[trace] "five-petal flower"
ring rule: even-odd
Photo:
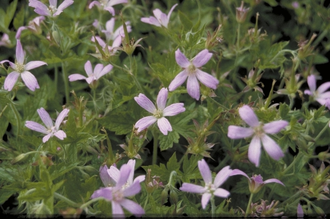
[[[247,128],[230,125],[228,128],[228,137],[232,139],[238,139],[252,137],[252,139],[249,147],[248,154],[249,160],[253,163],[258,167],[259,166],[259,162],[261,151],[261,141],[263,146],[266,151],[273,159],[278,160],[284,156],[283,152],[276,142],[266,134],[275,134],[288,125],[288,122],[283,120],[275,121],[265,124],[259,121],[253,110],[247,105],[242,106],[239,110],[240,117],[251,127]]]
[[[141,21],[145,23],[151,24],[159,27],[164,26],[166,29],[168,26],[169,21],[172,11],[173,13],[174,8],[179,4],[174,4],[176,5],[173,5],[168,14],[168,15],[162,12],[158,9],[153,10],[153,12],[154,16],[150,16],[149,18],[145,17],[141,18]]]
[[[127,3],[127,0],[100,0],[98,1],[94,1],[89,4],[89,9],[90,9],[95,6],[94,5],[98,6],[98,7],[108,11],[108,12],[112,14],[113,17],[115,15],[115,11],[113,7],[111,7],[118,4]]]
[[[47,135],[43,137],[43,143],[47,142],[48,141],[50,137],[55,136],[61,140],[65,139],[66,138],[66,134],[64,131],[60,130],[59,129],[60,126],[65,117],[69,114],[69,109],[63,109],[56,119],[55,126],[51,118],[47,112],[44,108],[41,108],[37,110],[37,111],[41,119],[46,126],[46,127],[40,124],[33,121],[26,121],[25,126],[30,129]]]
[[[203,50],[194,57],[192,61],[189,61],[183,53],[178,49],[175,53],[176,62],[181,66],[184,70],[177,75],[172,81],[169,86],[169,91],[173,91],[179,86],[184,83],[184,82],[188,77],[187,84],[187,91],[189,95],[199,101],[200,95],[200,88],[198,80],[203,84],[209,88],[216,89],[219,82],[216,78],[207,73],[200,70],[199,68],[206,64],[211,58],[212,54],[206,49]]]
[[[11,65],[10,66],[14,71],[11,72],[6,78],[4,84],[4,89],[10,91],[11,91],[15,84],[18,79],[20,75],[25,84],[29,89],[33,91],[38,88],[39,88],[39,85],[36,78],[35,77],[29,70],[39,67],[43,65],[47,65],[47,63],[42,61],[32,61],[25,64],[24,63],[25,56],[20,40],[17,40],[16,51],[16,62],[14,63],[8,60],[4,60],[0,62],[0,64],[7,62]]]
[[[184,104],[182,103],[175,103],[170,105],[166,107],[167,98],[168,94],[168,90],[166,88],[162,88],[159,92],[157,98],[157,109],[155,106],[145,95],[141,93],[136,97],[134,97],[135,101],[143,108],[154,115],[145,117],[144,117],[136,122],[135,126],[138,130],[136,131],[140,132],[156,122],[160,130],[164,135],[168,135],[168,131],[172,131],[172,127],[168,120],[164,116],[172,116],[176,115],[185,111]]]
[[[39,16],[30,21],[28,26],[22,26],[18,28],[15,38],[18,39],[19,39],[22,31],[26,29],[29,29],[34,32],[38,34],[42,33],[41,32],[41,28],[40,26],[41,22],[46,18],[43,16]]]
[[[111,40],[115,40],[119,35],[120,37],[120,39],[124,37],[125,36],[124,33],[123,25],[122,25],[115,30],[114,31],[115,23],[115,18],[111,18],[108,22],[107,20],[105,27],[106,29],[101,31],[105,34],[106,38],[106,41],[109,42]],[[132,28],[131,30],[130,22],[128,21],[126,22],[125,22],[127,29],[128,32],[131,32]]]
[[[284,184],[279,180],[274,178],[263,181],[263,177],[259,174],[260,175],[255,175],[250,178],[247,174],[242,171],[238,169],[234,169],[231,174],[231,176],[238,175],[242,175],[246,177],[249,181],[249,189],[252,194],[257,193],[265,184],[272,183],[276,183],[280,184],[284,186]]]
[[[311,75],[307,77],[307,82],[309,86],[310,90],[305,90],[304,93],[311,96],[322,105],[324,105],[330,109],[330,92],[325,92],[326,90],[330,88],[330,82],[322,83],[324,84],[320,85],[318,89],[316,89],[316,80],[315,75]]]
[[[29,2],[29,6],[35,8],[34,12],[35,11],[38,14],[44,16],[50,16],[55,17],[62,13],[64,9],[74,3],[74,1],[72,0],[64,0],[57,8],[57,0],[49,0],[49,6],[48,8],[45,4],[38,0],[30,0]]]
[[[199,161],[198,162],[198,167],[203,178],[205,183],[204,187],[202,186],[189,183],[183,183],[180,189],[182,191],[202,194],[201,205],[202,203],[202,207],[204,210],[206,206],[213,195],[224,198],[227,198],[230,194],[227,190],[220,188],[219,188],[228,178],[231,174],[233,170],[231,170],[229,166],[224,167],[223,169],[219,171],[214,180],[214,182],[212,182],[212,174],[205,160],[203,159]]]
[[[86,72],[88,76],[87,78],[84,76],[80,74],[73,74],[68,76],[69,80],[69,81],[84,80],[89,84],[94,83],[92,82],[96,81],[104,75],[111,71],[113,67],[111,64],[108,64],[108,65],[104,67],[103,64],[97,64],[94,69],[94,72],[90,61],[87,61],[84,66]]]
[[[102,197],[107,200],[111,201],[112,207],[112,212],[113,216],[124,216],[124,212],[122,208],[123,207],[129,211],[136,216],[140,216],[145,213],[142,207],[138,204],[126,198],[126,197],[133,196],[139,193],[141,189],[140,182],[139,180],[135,180],[134,182],[130,184],[130,175],[134,174],[134,170],[130,164],[124,164],[116,174],[117,181],[115,186],[113,187],[100,188],[93,193],[91,197],[92,199]]]

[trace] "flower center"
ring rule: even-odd
[[[54,6],[50,5],[47,9],[52,15],[57,11],[57,8]]]
[[[101,6],[104,7],[107,5],[107,0],[101,0],[100,3]]]
[[[16,70],[19,74],[20,73],[24,72],[24,68],[25,69],[23,64],[15,62],[17,63],[15,63],[16,65]]]
[[[156,110],[153,115],[155,118],[159,119],[163,117],[163,113],[162,110]]]
[[[260,123],[259,126],[258,126],[254,128],[254,132],[256,136],[261,137],[264,133],[263,127],[263,123]]]
[[[216,189],[212,183],[208,183],[210,184],[206,184],[205,187],[209,193],[213,193],[215,190]]]
[[[121,201],[124,197],[122,190],[123,189],[120,189],[116,190],[112,192],[112,196],[113,200],[117,202]]]
[[[188,74],[190,75],[195,74],[196,68],[193,64],[190,64],[187,69],[188,70]]]
[[[57,131],[55,126],[51,127],[49,130],[48,128],[48,133],[55,133]]]

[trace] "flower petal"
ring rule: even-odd
[[[181,72],[172,80],[172,81],[169,86],[169,91],[173,91],[174,90],[179,86],[183,84],[186,79],[187,79],[188,75],[186,70],[185,70]]]
[[[116,184],[119,180],[120,176],[120,172],[118,168],[112,165],[108,170],[108,172],[109,176],[115,181]]]
[[[218,173],[215,178],[214,183],[215,188],[217,188],[223,184],[228,178],[231,174],[233,170],[229,168],[231,167],[229,166],[225,166],[227,167],[222,168]]]
[[[44,134],[48,134],[48,132],[46,128],[40,124],[33,121],[26,121],[25,126],[30,129],[34,131],[36,131]]]
[[[22,79],[25,84],[30,90],[35,91],[35,89],[36,89],[40,88],[38,84],[37,80],[33,74],[27,71],[24,71],[21,75]]]
[[[330,82],[325,82],[327,83],[323,83],[322,86],[321,84],[317,90],[319,94],[321,94],[325,92],[326,90],[330,88]]]
[[[107,20],[105,27],[106,27],[106,31],[111,32],[109,33],[113,33],[114,28],[115,24],[115,18],[111,18],[108,22]]]
[[[268,123],[263,126],[263,129],[266,133],[271,134],[275,134],[279,132],[289,124],[288,122],[283,120],[278,120],[280,121],[275,121]]]
[[[125,0],[109,0],[108,3],[107,7],[108,6],[113,6],[119,4],[127,3],[129,1]]]
[[[35,8],[35,10],[34,10],[37,14],[45,16],[50,16],[50,13],[47,6],[41,2],[37,0],[30,0],[28,6]]]
[[[311,92],[314,93],[316,89],[316,80],[315,75],[311,75],[307,77],[307,82]]]
[[[68,109],[63,109],[59,115],[58,116],[56,120],[55,125],[56,129],[58,130],[60,125],[63,121],[64,119],[68,114],[70,110]]]
[[[125,217],[124,211],[123,210],[121,206],[118,202],[114,201],[111,201],[112,205],[112,215],[114,218],[119,217]]]
[[[214,191],[214,195],[219,197],[226,198],[231,194],[226,190],[221,188],[219,188]]]
[[[42,143],[46,143],[50,138],[51,137],[54,135],[51,133],[50,133],[48,134],[47,135],[43,137],[42,141],[44,142]]]
[[[176,5],[173,5],[168,14],[167,17],[166,28],[168,25],[168,23],[171,15],[173,11],[178,4],[174,4]]]
[[[140,183],[144,181],[145,181],[145,177],[147,176],[144,175],[139,175],[141,176],[137,176],[134,180],[133,182],[139,181],[138,182]]]
[[[208,204],[209,201],[211,197],[211,194],[209,193],[204,193],[202,196],[201,202],[203,210],[204,209],[205,209],[207,204]]]
[[[103,182],[104,186],[108,187],[116,185],[115,184],[114,180],[110,177],[110,176],[108,172],[108,168],[107,165],[102,165],[104,166],[101,166],[99,170],[100,174],[101,181]]]
[[[304,94],[309,95],[310,95],[311,97],[312,93],[310,90],[306,90],[305,89]]]
[[[94,192],[91,197],[93,199],[100,197],[102,197],[107,200],[110,201],[112,200],[112,188],[108,188],[110,187],[106,188],[101,188],[95,191]]]
[[[85,63],[84,68],[88,76],[92,75],[93,73],[92,65],[90,61],[89,60]]]
[[[60,130],[56,132],[55,131],[54,135],[61,140],[62,140],[67,137],[65,132],[61,130]]]
[[[172,127],[168,120],[164,117],[161,118],[157,120],[157,124],[161,132],[165,135],[169,134],[168,133],[168,131],[172,131]]]
[[[152,16],[148,18],[147,17],[143,17],[141,18],[141,22],[147,23],[153,25],[160,27],[161,25],[157,19],[154,17]]]
[[[139,129],[136,131],[140,132],[144,130],[157,121],[157,120],[158,119],[153,116],[146,116],[148,117],[144,117],[137,121],[135,125],[136,126],[134,127]]]
[[[120,203],[123,207],[137,217],[141,217],[141,216],[146,213],[145,212],[143,208],[138,204],[128,199],[123,199]]]
[[[248,153],[248,157],[250,161],[256,165],[257,168],[259,165],[260,156],[261,152],[261,143],[259,138],[255,136],[254,136],[251,141],[250,145],[249,146]]]
[[[261,138],[262,143],[264,148],[266,151],[273,159],[278,160],[283,157],[284,157],[284,152],[283,154],[282,150],[273,139],[266,135],[263,135]]]
[[[233,169],[230,175],[231,176],[239,175],[243,175],[244,176],[250,180],[250,179],[247,174],[242,171],[238,169],[234,169],[234,171]]]
[[[209,184],[212,183],[212,175],[210,169],[208,165],[204,159],[203,159],[199,161],[198,162],[198,167],[205,183],[205,184]]]
[[[211,53],[206,49],[205,49],[200,52],[194,57],[192,62],[195,67],[199,68],[206,64],[211,58],[213,54]]]
[[[28,62],[25,66],[25,70],[29,70],[39,67],[43,65],[47,65],[47,63],[42,61],[30,61],[32,62]]]
[[[250,126],[253,127],[255,127],[259,125],[259,121],[256,115],[252,109],[252,108],[247,105],[243,105],[239,110],[240,117]]]
[[[14,86],[17,81],[17,80],[20,75],[21,74],[15,71],[11,72],[6,78],[4,84],[4,89],[10,91],[12,90]]]
[[[75,2],[72,0],[65,0],[58,6],[57,11],[52,15],[55,16],[56,16],[63,12],[63,10]]]
[[[188,68],[191,63],[189,61],[186,57],[180,50],[181,49],[177,49],[175,53],[175,57],[177,64],[183,68]]]
[[[68,76],[70,82],[80,80],[84,80],[88,79],[84,76],[80,74],[72,74]]]
[[[183,183],[181,187],[179,189],[182,191],[193,193],[203,193],[207,190],[204,187],[197,185],[189,183]]]
[[[188,76],[187,85],[187,91],[190,96],[197,100],[199,100],[200,96],[200,90],[198,81],[195,75],[190,75]]]
[[[156,109],[155,105],[151,102],[149,98],[144,95],[145,94],[140,93],[137,97],[134,97],[134,100],[143,108],[149,112],[153,114],[156,110]]]
[[[135,171],[131,169],[131,167],[126,164],[123,164],[120,169],[120,175],[118,181],[116,185],[117,189],[118,187],[122,187],[127,182],[129,175],[131,171]]]
[[[168,94],[168,90],[166,88],[162,88],[159,92],[157,98],[157,108],[160,110],[164,110],[164,109],[166,105]]]
[[[15,36],[16,39],[19,39],[21,35],[21,33],[24,29],[25,30],[29,28],[25,26],[20,26],[22,27],[19,27]]]
[[[100,2],[96,1],[94,1],[89,4],[89,9],[91,9],[91,8],[95,6],[93,5],[97,5],[98,7],[102,7],[101,6]]]
[[[131,167],[132,171],[131,170],[127,183],[128,181],[129,185],[133,183],[134,174],[135,166],[136,161],[132,159],[130,159],[127,163],[127,165]]]
[[[155,17],[160,23],[160,24],[164,25],[163,21],[164,17],[166,20],[166,14],[164,14],[160,9],[156,9],[152,11],[154,12],[153,13]]]
[[[214,89],[216,89],[219,83],[219,82],[216,78],[209,74],[197,69],[195,72],[196,72],[196,76],[199,81],[207,87]]]
[[[184,104],[182,103],[176,103],[172,104],[166,107],[163,111],[163,116],[172,116],[176,115],[185,111]]]
[[[282,185],[285,186],[280,180],[273,178],[271,179],[267,179],[269,180],[264,181],[264,184],[273,183],[277,183]]]
[[[95,73],[97,79],[101,78],[102,76],[108,73],[112,70],[113,66],[110,64],[109,64],[103,68],[102,71],[101,71],[97,73]]]
[[[299,218],[303,218],[304,216],[304,214],[302,206],[301,207],[300,203],[298,203],[297,210],[297,217]]]
[[[231,125],[228,128],[228,132],[227,136],[232,139],[238,139],[250,137],[254,134],[254,130],[251,128],[247,128]]]
[[[138,194],[141,190],[140,182],[137,181],[135,182],[128,187],[124,189],[123,193],[124,197],[134,196],[134,195]]]
[[[17,39],[16,52],[16,59],[19,64],[23,64],[24,62],[25,55],[20,41],[21,40]]]
[[[39,108],[41,109],[37,109],[37,114],[38,112],[39,116],[48,129],[51,129],[53,126],[53,122],[50,116],[47,111],[43,108]]]
[[[57,0],[49,0],[50,7],[51,6],[52,6],[56,8],[57,6]]]

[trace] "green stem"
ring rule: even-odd
[[[290,105],[289,103],[289,109],[291,110],[294,104],[294,99],[289,95],[288,94],[289,100]]]
[[[14,113],[15,114],[15,118],[17,123],[17,137],[18,137],[20,133],[21,119],[18,112],[16,108],[12,102],[9,103],[10,107]]]
[[[157,158],[158,154],[157,156],[158,148],[158,132],[157,134],[155,130],[153,133],[153,152],[152,163],[154,166],[157,162]]]
[[[255,194],[251,193],[248,204],[246,209],[245,216],[246,217],[247,217],[250,211],[252,201],[253,197],[253,195]]]
[[[56,90],[57,90],[58,82],[58,67],[59,66],[55,65],[55,76],[54,80],[55,86],[54,85],[55,89]]]
[[[314,142],[310,142],[308,147],[310,147],[316,143],[317,141],[321,136],[329,127],[329,123],[328,121],[322,130],[321,130],[314,140]]]
[[[54,197],[59,199],[74,207],[79,207],[79,205],[71,200],[67,198],[56,192],[54,193]]]
[[[100,200],[104,200],[104,198],[102,197],[97,197],[99,198],[92,199],[89,201],[80,206],[80,209],[83,209],[87,207],[91,204]]]
[[[239,53],[240,51],[238,50],[240,50],[239,46],[240,48],[240,23],[238,23],[237,32],[237,38],[236,47],[238,48],[236,48]]]
[[[62,61],[62,71],[63,79],[65,87],[65,94],[66,100],[66,104],[69,103],[69,86],[68,79],[65,69],[65,65]]]
[[[299,152],[298,154],[291,164],[283,171],[283,175],[290,169],[294,166],[297,161],[300,160],[300,157],[303,156],[302,152]]]
[[[212,218],[215,217],[215,204],[214,195],[212,195],[210,202],[211,200],[211,214]]]

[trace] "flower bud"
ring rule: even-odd
[[[170,194],[170,200],[171,204],[177,204],[178,200],[178,196],[176,191],[173,189],[171,189]]]
[[[250,9],[248,8],[244,8],[243,5],[244,7],[244,3],[242,0],[241,5],[241,6],[236,8],[236,19],[238,23],[243,23],[246,19],[248,10]]]
[[[166,203],[168,198],[168,190],[169,190],[166,186],[165,189],[162,191],[161,196],[161,203],[162,205]]]
[[[59,32],[55,30],[56,31],[52,31],[52,37],[58,46],[62,45],[61,44],[61,40],[60,39],[61,37]]]

